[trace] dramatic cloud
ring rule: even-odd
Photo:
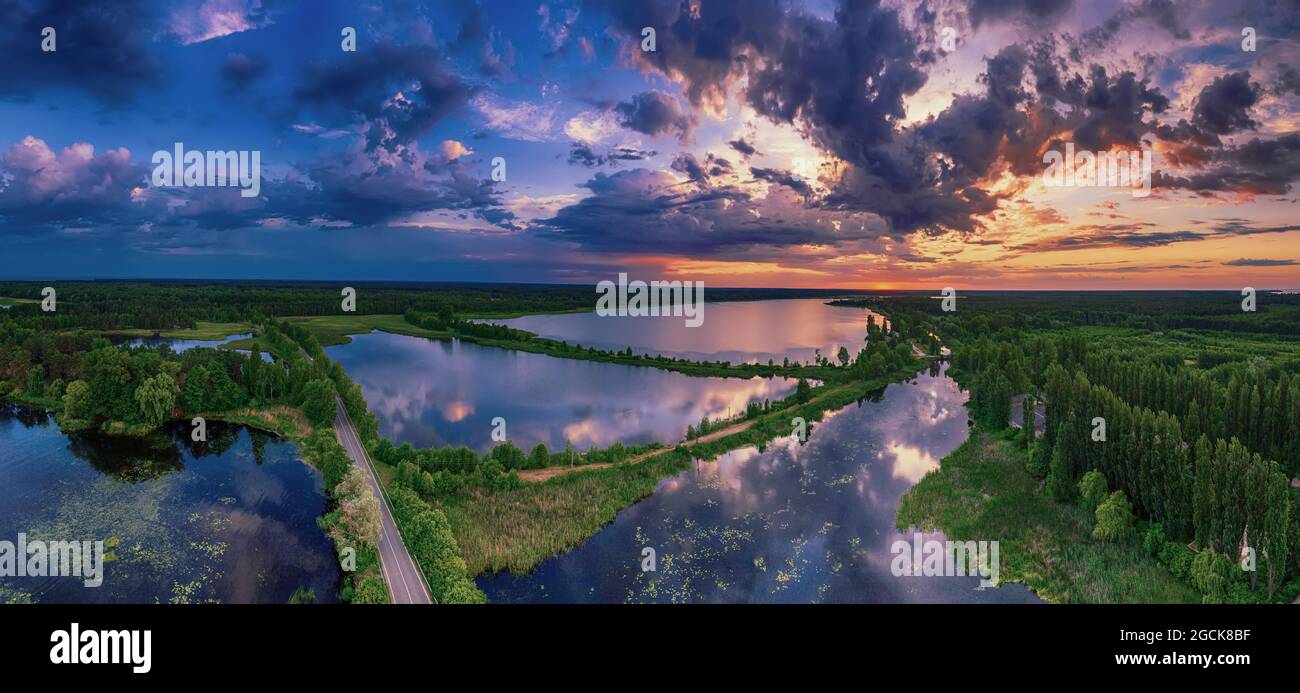
[[[37,56],[22,61],[21,67],[11,63],[0,81],[0,96],[28,98],[38,91],[54,86],[88,91],[108,106],[121,107],[128,103],[138,88],[159,83],[162,73],[161,62],[148,51],[149,29],[160,22],[157,12],[149,3],[133,0],[110,2],[82,2],[78,0],[38,0],[34,2],[7,3],[0,11],[0,53],[12,60],[16,56]],[[36,52],[44,27],[57,27],[58,51]]]
[[[1257,102],[1262,91],[1261,87],[1250,82],[1249,72],[1236,72],[1218,78],[1203,89],[1196,101],[1193,122],[1197,126],[1217,135],[1224,135],[1246,129],[1255,129],[1258,123],[1250,118],[1249,111]]]
[[[598,173],[583,185],[592,195],[559,210],[554,217],[536,222],[540,234],[577,243],[587,250],[665,254],[701,257],[739,257],[764,260],[781,259],[783,248],[833,246],[878,239],[885,229],[854,216],[801,209],[795,194],[776,187],[764,199],[754,199],[747,193],[732,187],[684,187],[679,179],[665,171],[633,169],[610,174]]]
[[[146,167],[131,161],[130,153],[124,149],[111,149],[96,155],[93,145],[83,143],[73,144],[56,153],[41,139],[27,136],[7,149],[0,160],[0,215],[9,224],[67,222],[90,219],[100,222],[122,221],[132,215],[131,191],[147,183]]]
[[[622,126],[648,135],[670,134],[675,133],[682,140],[687,139],[696,124],[696,118],[682,110],[677,99],[660,91],[651,91],[635,95],[630,102],[619,103],[615,108],[620,117],[619,121]]]
[[[430,46],[398,46],[388,43],[381,43],[367,51],[349,54],[345,60],[330,64],[315,64],[308,68],[293,95],[300,105],[321,111],[322,115],[333,117],[336,123],[362,123],[366,132],[368,150],[381,147],[391,151],[428,132],[434,124],[466,104],[473,90],[447,68],[436,49]]]

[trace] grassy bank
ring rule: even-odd
[[[252,332],[253,328],[249,323],[229,322],[206,322],[200,321],[195,323],[195,327],[186,329],[158,330],[145,328],[131,329],[117,329],[105,331],[104,334],[128,337],[157,337],[169,339],[210,340],[219,340],[237,334]]]
[[[896,519],[900,531],[914,526],[927,531],[941,530],[952,540],[999,540],[1002,582],[1023,582],[1048,601],[1063,603],[1200,603],[1201,595],[1160,566],[1155,559],[1143,551],[1137,538],[1114,543],[1092,539],[1093,515],[1079,505],[1056,503],[1025,468],[1027,452],[1008,438],[1010,434],[990,434],[977,428],[963,445],[941,461],[941,465],[904,495]]]
[[[538,484],[528,484],[503,492],[451,497],[437,504],[447,516],[471,576],[487,571],[509,570],[518,573],[526,572],[542,560],[576,546],[610,522],[620,510],[651,494],[660,479],[683,471],[689,467],[690,454],[673,451],[635,464],[625,464],[578,474],[565,474]]]
[[[405,321],[401,315],[348,315],[297,317],[283,318],[288,322],[300,325],[309,330],[322,346],[346,344],[351,341],[350,335],[367,333],[376,330],[407,336],[435,338],[450,338],[450,333],[430,330],[415,326]]]
[[[600,530],[621,510],[651,494],[660,480],[688,469],[691,459],[712,459],[728,451],[748,446],[761,446],[774,438],[792,434],[791,418],[799,416],[810,422],[820,420],[825,412],[844,407],[889,384],[909,377],[915,370],[903,370],[873,379],[823,386],[808,402],[761,415],[744,423],[749,426],[729,435],[644,455],[634,461],[596,468],[573,467],[544,481],[496,491],[478,491],[439,498],[435,504],[446,514],[471,575],[492,571],[526,572],[545,559],[574,547]]]
[[[300,410],[292,407],[284,406],[270,406],[261,408],[250,408],[230,411],[199,414],[205,419],[243,425],[275,434],[300,444],[310,436],[314,430]]]

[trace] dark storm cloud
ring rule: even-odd
[[[696,123],[695,117],[683,111],[678,101],[675,97],[659,91],[650,91],[634,95],[630,101],[617,104],[614,109],[619,115],[619,121],[621,126],[649,135],[657,135],[665,133],[676,133],[679,139],[686,140]]]
[[[1212,152],[1207,165],[1203,171],[1182,176],[1156,171],[1153,175],[1153,188],[1162,187],[1184,189],[1199,193],[1234,192],[1276,195],[1285,195],[1291,188],[1291,184],[1300,178],[1300,134],[1293,133],[1272,139],[1258,138],[1237,147],[1226,147]]]
[[[983,93],[958,96],[946,110],[916,127],[899,126],[906,114],[905,99],[925,85],[928,48],[894,10],[872,2],[843,2],[830,20],[811,16],[776,0],[755,0],[685,6],[674,3],[589,0],[588,4],[610,16],[630,41],[639,41],[642,26],[658,27],[658,50],[649,54],[634,49],[633,60],[682,82],[685,95],[694,106],[716,106],[731,87],[744,79],[743,98],[758,114],[774,122],[792,125],[843,164],[841,175],[824,198],[809,202],[831,210],[874,212],[900,231],[976,231],[979,217],[997,209],[1007,193],[990,195],[980,185],[1001,157],[1020,175],[1041,170],[1041,150],[1057,132],[1071,131],[1078,147],[1098,150],[1117,145],[1135,145],[1158,125],[1152,116],[1167,110],[1169,100],[1146,80],[1128,71],[1114,73],[1099,65],[1073,74],[1056,54],[1052,37],[1004,49],[987,62]],[[1050,22],[1067,10],[1071,3],[1007,1],[976,2],[970,10],[978,22],[1024,18],[1034,22]],[[1162,22],[1168,20],[1163,4],[1149,2],[1143,11]],[[742,154],[752,153],[753,146],[743,141],[731,145]],[[1024,88],[1025,72],[1031,73],[1034,90]],[[936,13],[921,11],[922,22]]]
[[[777,249],[803,245],[835,246],[847,242],[876,239],[881,230],[842,226],[837,230],[833,224],[815,214],[799,214],[797,209],[754,215],[756,201],[743,191],[730,187],[705,187],[683,186],[667,171],[632,169],[608,175],[599,173],[582,185],[593,194],[558,211],[555,217],[536,222],[536,229],[541,235],[579,243],[584,247],[607,252],[662,252],[696,257],[739,256],[757,252],[756,248]]]
[[[381,43],[370,50],[349,55],[338,63],[310,65],[293,94],[299,104],[336,117],[335,125],[363,120],[367,126],[367,150],[379,147],[392,150],[426,133],[440,120],[465,105],[474,91],[448,68],[436,49],[430,46],[399,46],[388,43]],[[401,97],[392,96],[400,89]],[[419,87],[410,89],[412,81]]]
[[[27,98],[46,88],[63,87],[88,91],[107,106],[118,107],[129,104],[138,88],[159,82],[162,72],[161,65],[146,49],[158,26],[160,16],[148,3],[129,0],[110,2],[85,2],[81,0],[36,0],[0,3],[0,54],[5,56],[4,76],[0,80],[0,96]],[[41,52],[40,43],[43,27],[56,29],[57,51]]]
[[[242,89],[266,74],[270,63],[266,58],[259,56],[251,56],[240,53],[229,53],[223,61],[220,70],[221,77],[235,88]]]
[[[1235,72],[1217,78],[1203,89],[1196,100],[1192,122],[1197,126],[1216,135],[1224,135],[1246,129],[1255,129],[1259,124],[1250,118],[1249,110],[1258,102],[1262,89],[1258,84],[1251,84],[1249,72]]]

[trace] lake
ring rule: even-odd
[[[741,413],[751,401],[780,400],[794,391],[798,380],[786,378],[736,378],[694,377],[653,368],[578,360],[477,345],[457,340],[438,340],[374,332],[352,336],[352,343],[325,348],[329,358],[339,363],[362,389],[370,408],[379,419],[381,433],[398,445],[408,442],[418,447],[464,445],[482,451],[492,448],[493,418],[504,418],[507,437],[525,450],[540,442],[552,449],[563,449],[566,440],[581,450],[614,444],[673,443],[684,437],[687,427],[707,416],[714,419]]]
[[[621,351],[630,346],[635,353],[672,356],[694,360],[742,362],[781,362],[784,358],[811,364],[818,352],[834,360],[840,346],[845,346],[854,356],[863,345],[868,316],[874,316],[878,325],[884,324],[884,317],[863,308],[829,306],[824,299],[790,299],[740,302],[705,303],[703,325],[688,328],[683,318],[663,317],[602,317],[593,312],[526,316],[514,319],[489,321],[532,332],[541,336],[594,347]]]
[[[230,335],[222,339],[212,340],[182,339],[158,337],[146,337],[129,339],[123,343],[128,347],[133,348],[143,346],[149,347],[168,346],[173,352],[180,353],[195,348],[215,348],[223,344],[254,336],[253,332]],[[274,358],[267,352],[261,352],[261,359],[266,362],[273,362]],[[248,350],[237,349],[239,353],[247,354],[252,353]]]
[[[63,603],[170,602],[285,603],[297,589],[313,590],[317,602],[336,602],[341,576],[331,540],[315,524],[327,505],[320,473],[299,460],[297,447],[271,435],[241,426],[208,422],[208,443],[191,443],[188,427],[175,423],[145,439],[111,437],[96,433],[62,433],[49,413],[0,404],[0,540],[17,543],[19,532],[31,539],[90,541],[116,539],[115,559],[104,564],[104,585],[90,589],[77,577],[0,577],[0,602],[24,599]]]
[[[801,446],[792,436],[774,441],[763,453],[752,447],[731,451],[715,461],[696,461],[689,471],[661,481],[651,496],[619,513],[612,523],[568,553],[543,561],[528,575],[486,574],[477,580],[491,602],[1040,602],[1039,598],[1019,583],[979,591],[977,577],[895,577],[890,569],[894,541],[912,541],[913,532],[899,532],[893,527],[900,497],[968,437],[965,395],[937,364],[908,383],[895,384],[827,417]],[[644,548],[655,550],[656,571],[642,572]],[[939,533],[924,535],[924,539],[944,539]]]

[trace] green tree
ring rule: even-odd
[[[135,398],[139,408],[141,422],[155,427],[170,418],[178,392],[178,387],[173,379],[165,373],[159,373],[144,380],[135,392]]]
[[[45,370],[42,365],[38,364],[29,369],[25,391],[28,396],[39,397],[44,394],[44,384]]]
[[[840,346],[838,351],[837,358],[841,366],[847,366],[850,360],[850,356],[849,352],[845,346]]]
[[[308,381],[303,389],[302,409],[311,424],[318,427],[328,426],[334,421],[336,413],[336,390],[332,381],[325,378]]]
[[[1093,532],[1093,538],[1105,541],[1116,541],[1128,537],[1133,531],[1134,518],[1130,504],[1122,491],[1115,491],[1106,501],[1098,506],[1095,512],[1096,522]]]
[[[188,372],[185,381],[182,402],[187,413],[195,414],[213,409],[208,405],[210,388],[208,368],[201,365],[197,365]]]
[[[1022,411],[1022,426],[1023,446],[1028,450],[1035,437],[1036,420],[1035,409],[1036,403],[1032,395],[1027,394],[1022,399],[1021,405]]]
[[[1051,461],[1046,483],[1049,492],[1054,499],[1060,502],[1065,502],[1074,497],[1075,487],[1070,475],[1065,450],[1067,444],[1065,439],[1067,435],[1066,426],[1063,422],[1052,454]]]
[[[799,378],[796,388],[796,401],[801,404],[808,402],[811,398],[811,387],[804,378]]]
[[[540,469],[549,465],[550,456],[546,445],[542,443],[538,443],[530,452],[527,464],[527,468],[532,469]]]
[[[84,380],[75,380],[68,384],[63,399],[65,407],[64,411],[65,417],[72,419],[90,419],[93,404],[91,400],[91,393],[89,385]]]
[[[1079,484],[1079,491],[1089,511],[1094,511],[1109,498],[1106,478],[1100,471],[1092,470],[1085,474]]]

